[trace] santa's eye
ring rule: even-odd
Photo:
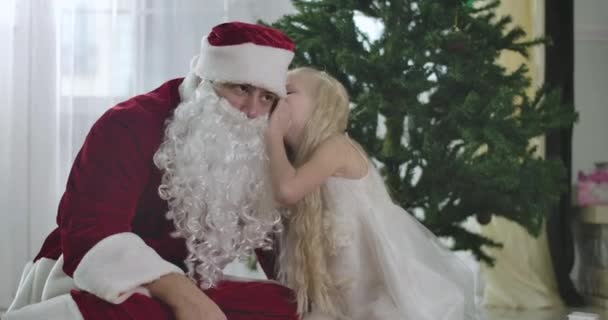
[[[249,86],[245,85],[235,85],[235,88],[234,88],[237,92],[238,93],[242,94],[247,93],[250,91],[249,88]]]
[[[264,94],[262,97],[263,100],[266,101],[275,101],[277,99],[275,95],[271,94]]]

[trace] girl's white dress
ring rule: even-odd
[[[474,295],[474,275],[455,254],[441,244],[435,236],[414,217],[393,202],[378,171],[370,163],[367,175],[359,180],[331,177],[326,183],[326,200],[331,213],[331,230],[336,244],[329,260],[331,274],[340,284],[341,298],[347,311],[347,318],[354,320],[461,320],[478,319]],[[326,319],[323,315],[313,313],[304,319]]]

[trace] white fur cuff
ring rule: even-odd
[[[88,251],[74,272],[74,280],[77,288],[91,293],[111,303],[120,304],[136,292],[149,296],[148,290],[141,286],[159,278],[164,275],[171,273],[184,273],[181,269],[163,259],[138,236],[132,233],[120,233],[104,238]]]

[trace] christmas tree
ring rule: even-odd
[[[558,92],[541,88],[534,97],[528,97],[526,91],[531,84],[525,64],[511,74],[495,62],[503,50],[510,50],[526,56],[529,47],[544,44],[543,38],[524,42],[525,34],[522,29],[512,25],[510,16],[498,17],[494,12],[500,1],[480,2],[457,0],[294,0],[293,4],[299,13],[283,17],[272,25],[287,33],[297,44],[294,66],[312,66],[326,71],[340,80],[351,94],[352,106],[349,134],[363,145],[379,166],[395,202],[417,217],[437,236],[451,238],[453,250],[470,250],[480,260],[491,263],[492,259],[481,247],[502,245],[462,227],[469,217],[474,217],[481,223],[488,223],[492,215],[501,216],[516,222],[534,235],[539,234],[547,211],[557,203],[565,185],[565,169],[560,162],[539,158],[529,143],[531,139],[572,123],[577,116],[561,104]],[[376,36],[359,28],[358,20],[374,23],[380,31]]]

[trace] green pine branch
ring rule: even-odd
[[[501,1],[471,3],[459,0],[293,0],[298,13],[284,17],[272,25],[287,33],[297,43],[293,66],[312,66],[326,71],[342,81],[350,94],[353,106],[348,132],[381,164],[387,186],[395,202],[409,212],[422,212],[422,222],[438,236],[453,238],[453,250],[469,250],[480,260],[491,264],[493,260],[483,249],[502,245],[462,227],[463,222],[473,217],[483,222],[492,216],[500,216],[517,223],[534,235],[538,235],[542,228],[546,214],[556,205],[568,182],[563,164],[554,159],[542,160],[528,144],[531,139],[572,125],[577,118],[572,106],[562,105],[559,88],[540,88],[532,98],[526,95],[531,82],[525,64],[510,73],[495,61],[504,50],[513,51],[527,57],[530,48],[550,43],[549,39],[540,38],[528,40],[522,28],[513,24],[511,16],[497,17],[496,10]],[[382,23],[384,31],[376,40],[356,25],[354,17],[366,16]],[[385,119],[385,135],[378,135],[380,117]]]

